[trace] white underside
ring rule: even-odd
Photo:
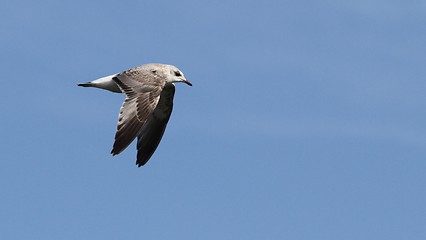
[[[113,80],[113,76],[114,77],[118,74],[114,74],[112,75],[97,79],[91,82],[93,85],[93,87],[95,87],[107,90],[114,92],[121,93],[121,91],[117,85]]]

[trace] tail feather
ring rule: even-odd
[[[118,93],[121,93],[121,91],[119,87],[117,85],[112,78],[116,76],[118,74],[113,74],[115,75],[112,75],[101,78],[95,80],[90,82],[82,83],[78,84],[78,86],[87,87],[93,87],[107,90]]]
[[[85,83],[81,83],[77,85],[79,86],[86,87],[93,87],[93,84],[89,82]]]

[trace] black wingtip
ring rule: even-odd
[[[118,153],[115,152],[113,148],[110,153],[110,155],[111,153],[113,157],[114,156],[118,154]]]
[[[138,168],[139,168],[145,165],[146,162],[142,162],[136,161],[136,164]]]

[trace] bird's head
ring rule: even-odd
[[[192,86],[192,83],[187,80],[184,75],[177,67],[170,65],[165,65],[164,69],[164,73],[166,77],[166,81],[170,83],[181,82],[188,84],[190,86]]]

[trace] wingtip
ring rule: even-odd
[[[147,161],[143,161],[137,160],[136,163],[137,167],[139,168],[143,166],[147,163]]]
[[[146,162],[142,162],[138,160],[136,160],[136,166],[138,166],[138,168],[143,167],[141,166],[145,165]]]

